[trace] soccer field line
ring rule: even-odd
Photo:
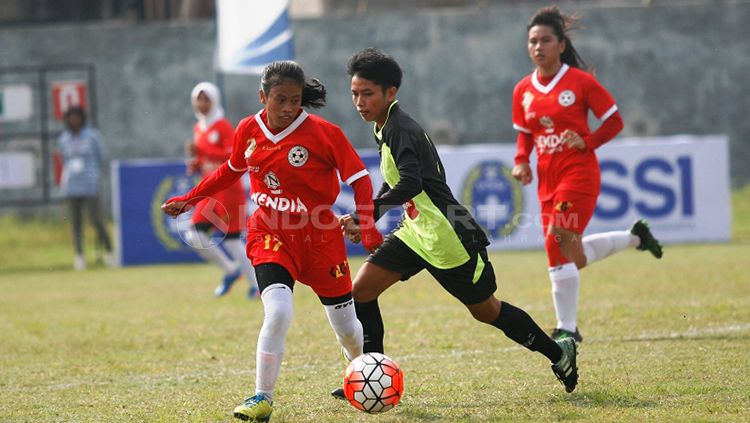
[[[33,391],[38,389],[49,390],[62,390],[84,386],[106,386],[118,384],[144,384],[177,383],[187,380],[192,383],[197,379],[217,379],[229,376],[234,377],[254,377],[255,373],[254,369],[247,368],[242,370],[228,369],[216,372],[197,372],[181,374],[147,375],[149,374],[131,375],[117,378],[112,376],[107,380],[76,379],[63,383],[36,384],[6,387],[5,392],[16,392]],[[585,344],[596,344],[602,342],[637,341],[652,341],[676,339],[692,339],[715,335],[722,335],[746,332],[750,332],[750,323],[744,323],[718,327],[692,328],[682,332],[645,332],[640,335],[627,337],[615,337],[603,339],[588,339]],[[408,354],[399,356],[397,361],[407,362],[415,360],[482,355],[491,353],[521,351],[526,349],[520,346],[512,346],[496,349],[455,350],[442,352],[431,351],[426,353]],[[315,368],[320,371],[322,367],[318,364],[305,364],[300,366],[286,367],[281,371],[290,372]]]

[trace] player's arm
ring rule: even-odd
[[[515,164],[512,170],[512,176],[524,185],[531,183],[533,179],[533,175],[529,163],[529,158],[531,150],[533,147],[533,139],[531,134],[519,130],[517,137],[517,150],[515,158]]]
[[[399,181],[376,198],[373,202],[375,207],[374,216],[375,222],[389,210],[393,208],[398,207],[406,203],[422,191],[422,185],[421,168],[414,141],[410,134],[406,133],[402,133],[393,137],[394,139],[389,144],[395,162],[398,169],[399,177]]]
[[[242,140],[240,128],[238,128],[234,141],[231,157],[210,175],[202,180],[199,184],[186,194],[168,199],[161,207],[164,212],[171,216],[176,216],[188,210],[196,203],[205,197],[208,197],[227,188],[239,180],[244,173],[247,167],[244,157],[244,141]]]
[[[368,251],[372,251],[383,242],[383,237],[375,226],[372,183],[364,164],[342,131],[337,126],[333,132],[333,140],[331,152],[337,168],[345,183],[351,186],[354,192],[354,199],[356,208],[352,218],[358,228],[353,228],[352,232],[358,232],[357,239],[350,237],[352,241],[361,240],[364,246]]]
[[[601,121],[601,125],[593,132],[587,136],[581,137],[583,142],[582,150],[589,150],[593,151],[614,138],[624,127],[623,121],[613,97],[593,76],[589,76],[585,81],[584,87],[585,93],[585,99],[589,107],[596,117]]]
[[[518,132],[516,145],[517,144],[516,154],[514,160],[515,164],[512,170],[512,176],[523,184],[526,185],[532,182],[533,178],[532,172],[529,164],[529,160],[533,147],[533,137],[531,131],[526,123],[524,109],[522,105],[522,92],[521,83],[515,87],[513,95],[512,114],[513,127]]]

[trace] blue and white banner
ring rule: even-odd
[[[647,219],[655,235],[665,243],[729,241],[731,237],[731,214],[727,136],[679,136],[641,138],[618,138],[597,150],[601,171],[602,187],[595,214],[588,226],[585,234],[628,229],[637,218]],[[446,170],[448,184],[458,200],[470,209],[477,220],[491,236],[491,250],[542,248],[544,244],[541,225],[540,207],[536,192],[536,164],[532,159],[535,181],[524,188],[511,177],[516,146],[509,144],[483,144],[453,147],[443,146],[438,148]],[[361,152],[377,193],[382,182],[377,151]],[[378,227],[384,234],[393,229],[401,218],[402,210],[398,207],[378,222]],[[335,207],[337,213],[350,212],[353,207],[352,195],[348,187],[343,189]],[[361,254],[365,251],[359,246],[348,245],[350,254]]]
[[[293,36],[289,16],[289,0],[217,0],[217,68],[221,73],[260,74],[268,63],[278,60],[294,59]]]

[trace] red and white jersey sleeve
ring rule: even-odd
[[[200,166],[202,176],[208,176],[229,158],[233,147],[234,129],[229,121],[225,119],[220,119],[207,128],[201,129],[197,122],[193,129],[196,157]]]
[[[265,124],[265,110],[245,119],[237,127],[232,155],[229,161],[230,168],[235,171],[248,170],[250,177],[252,194],[250,198],[260,206],[291,213],[312,213],[330,209],[340,192],[339,177],[349,184],[367,174],[365,167],[341,129],[316,115],[311,115],[303,110],[287,128],[275,134]]]
[[[571,191],[598,195],[600,186],[598,161],[593,151],[588,149],[582,151],[562,145],[562,133],[570,129],[585,138],[591,133],[588,123],[589,110],[602,122],[617,111],[614,98],[591,74],[564,64],[555,76],[544,85],[540,80],[536,71],[523,79],[515,86],[513,97],[513,126],[517,130],[531,135],[538,157],[537,169],[539,186],[539,196],[542,201],[549,200],[557,191]]]

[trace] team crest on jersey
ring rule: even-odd
[[[550,117],[545,115],[546,116],[542,116],[539,120],[540,124],[546,128],[546,132],[549,133],[553,132],[554,128],[554,122]]]
[[[264,176],[264,182],[269,189],[270,189],[272,194],[279,194],[283,192],[280,188],[281,184],[277,176],[274,172],[270,171]]]
[[[533,94],[529,92],[526,92],[523,94],[522,105],[525,111],[529,108],[529,107],[534,98]]]
[[[290,149],[288,156],[288,160],[291,165],[295,167],[300,167],[304,165],[307,161],[309,157],[308,151],[305,147],[301,146],[295,146]]]
[[[219,135],[218,131],[210,131],[208,135],[208,141],[213,144],[216,144],[219,140]]]
[[[575,103],[576,97],[574,92],[570,90],[564,90],[558,97],[558,102],[561,106],[565,107],[569,107]]]
[[[255,138],[250,138],[246,141],[247,147],[244,153],[244,157],[245,159],[249,159],[256,147],[256,142]]]
[[[511,169],[502,162],[494,160],[480,162],[473,166],[463,184],[462,197],[462,203],[472,209],[476,220],[493,239],[501,239],[512,234],[518,226],[519,220],[518,216],[523,212],[523,191],[521,185],[513,178]]]

